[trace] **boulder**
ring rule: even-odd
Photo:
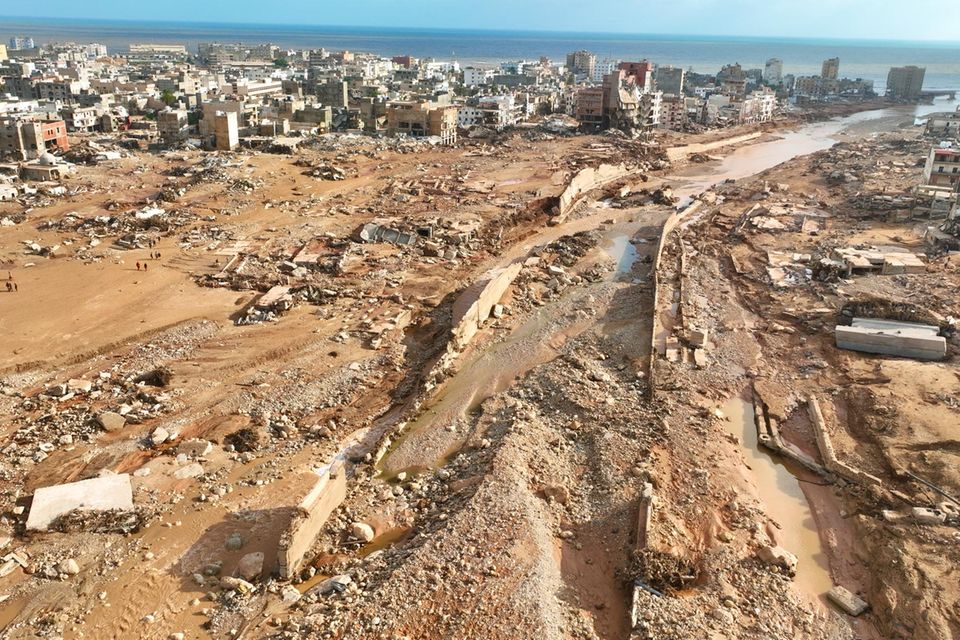
[[[173,477],[177,479],[181,479],[194,478],[203,475],[204,471],[203,467],[198,463],[192,463],[178,469],[173,473]]]
[[[940,510],[921,507],[913,507],[910,513],[913,520],[919,524],[932,525],[940,525],[945,523],[946,519],[946,514]]]
[[[264,556],[263,552],[253,552],[243,556],[237,566],[236,573],[247,580],[252,580],[260,576],[263,570]]]
[[[302,596],[298,589],[291,585],[285,585],[280,592],[282,602],[286,604],[293,604],[299,601]]]
[[[368,524],[361,522],[356,522],[351,525],[351,535],[355,538],[365,543],[372,541],[374,539],[375,535],[374,529]]]
[[[67,385],[69,389],[76,392],[89,393],[92,389],[92,382],[84,379],[69,379]]]
[[[75,575],[80,572],[80,568],[78,564],[73,558],[62,560],[57,566],[57,570],[61,573],[68,575]]]
[[[797,557],[788,551],[779,546],[765,546],[758,551],[757,556],[764,563],[778,566],[790,572],[795,572],[798,561]]]
[[[230,590],[235,590],[244,593],[248,593],[254,591],[254,586],[249,582],[241,578],[225,576],[220,579],[220,585],[223,589]]]
[[[179,444],[177,448],[178,453],[194,457],[201,457],[206,455],[212,451],[213,447],[212,443],[203,439],[193,438],[184,441]]]
[[[167,430],[162,427],[159,427],[153,431],[150,437],[150,440],[153,446],[157,446],[165,442],[170,439],[170,434]]]

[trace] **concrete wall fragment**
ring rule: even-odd
[[[310,550],[330,515],[342,503],[346,496],[346,474],[342,464],[338,464],[315,475],[316,482],[296,507],[296,513],[287,528],[281,535],[278,551],[279,575],[287,580],[295,575],[301,567],[305,554]]]
[[[490,315],[492,310],[518,275],[522,267],[522,263],[516,262],[505,267],[489,271],[472,285],[465,290],[453,305],[452,331],[454,343],[458,349],[463,349],[477,332],[482,324]]]

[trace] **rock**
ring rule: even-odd
[[[80,572],[80,568],[77,562],[73,558],[69,559],[66,559],[60,562],[57,566],[58,572],[68,575],[75,575]]]
[[[241,576],[247,580],[252,580],[260,576],[263,570],[264,556],[263,552],[253,552],[243,556],[237,566],[236,572]]]
[[[185,638],[185,633],[183,632],[175,632],[169,635],[169,640],[184,640]]]
[[[351,525],[351,535],[355,538],[365,543],[372,541],[375,537],[374,529],[368,524],[361,522],[356,522]]]
[[[296,588],[291,585],[287,585],[282,588],[280,593],[283,603],[288,604],[293,604],[300,600],[301,594]]]
[[[192,463],[178,469],[173,473],[173,477],[177,479],[195,478],[203,475],[204,471],[203,467],[198,463]]]
[[[934,525],[944,524],[946,520],[946,514],[936,509],[932,509],[920,507],[913,507],[910,512],[911,519],[919,524]]]
[[[89,380],[81,379],[69,379],[67,385],[68,389],[76,392],[89,393],[92,389],[92,384]]]
[[[206,455],[212,451],[213,447],[212,443],[206,440],[193,438],[186,440],[180,443],[177,448],[178,453],[184,455],[194,457],[201,457]]]
[[[150,437],[150,440],[153,446],[157,446],[165,442],[170,439],[170,434],[165,428],[159,427],[153,431]]]
[[[220,584],[223,589],[230,590],[235,590],[244,593],[248,593],[254,591],[254,586],[244,579],[233,577],[225,576],[220,579]]]
[[[239,533],[234,533],[229,536],[226,541],[225,545],[227,549],[233,551],[238,550],[243,547],[244,541],[242,537]]]
[[[554,501],[562,505],[566,505],[569,500],[569,492],[567,488],[559,485],[547,485],[542,488],[541,491],[545,499]]]
[[[717,607],[710,612],[711,617],[725,625],[732,625],[735,621],[733,614],[728,609],[720,607]]]
[[[60,397],[67,394],[67,385],[63,384],[58,384],[47,388],[44,392],[45,395],[56,397]]]
[[[866,602],[842,586],[835,586],[827,592],[827,597],[846,613],[852,616],[857,616],[864,612],[869,606]]]
[[[796,570],[798,560],[796,556],[779,546],[764,546],[757,552],[757,556],[763,563],[779,566],[792,573]]]
[[[346,574],[341,574],[330,578],[321,582],[309,590],[308,593],[317,593],[322,595],[334,592],[343,592],[352,582],[351,576]]]

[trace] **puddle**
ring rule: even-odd
[[[411,535],[412,531],[412,527],[399,527],[388,530],[381,534],[376,536],[372,541],[360,549],[359,554],[362,558],[368,556],[375,552],[388,548],[394,544],[405,539]]]
[[[757,489],[759,497],[770,517],[781,526],[773,532],[777,543],[799,558],[795,583],[799,589],[823,602],[826,592],[833,586],[828,563],[812,513],[797,477],[791,469],[784,465],[783,460],[760,449],[754,419],[753,404],[739,397],[734,397],[721,408],[727,419],[723,421],[729,431],[741,441],[744,458],[749,468],[747,471]]]
[[[294,586],[301,594],[305,593],[311,588],[332,576],[331,575],[318,572],[312,577]]]
[[[626,233],[620,233],[611,237],[603,247],[604,252],[616,261],[615,271],[616,275],[620,275],[629,273],[637,259],[637,251],[635,246],[630,242],[631,236]]]

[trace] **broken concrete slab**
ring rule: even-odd
[[[851,326],[837,325],[835,331],[836,344],[838,348],[864,352],[926,360],[938,360],[946,357],[946,339],[938,334],[940,328],[927,325],[872,319],[854,318]]]
[[[940,525],[946,523],[946,514],[940,510],[921,507],[913,507],[910,511],[910,516],[913,521],[920,524],[931,525]]]
[[[70,483],[40,488],[35,491],[26,526],[28,531],[45,531],[57,518],[74,510],[93,511],[118,510],[133,510],[132,488],[129,474],[116,474]]]
[[[863,613],[869,606],[866,602],[842,586],[835,586],[827,592],[827,596],[830,600],[846,613],[852,616],[857,616]]]

